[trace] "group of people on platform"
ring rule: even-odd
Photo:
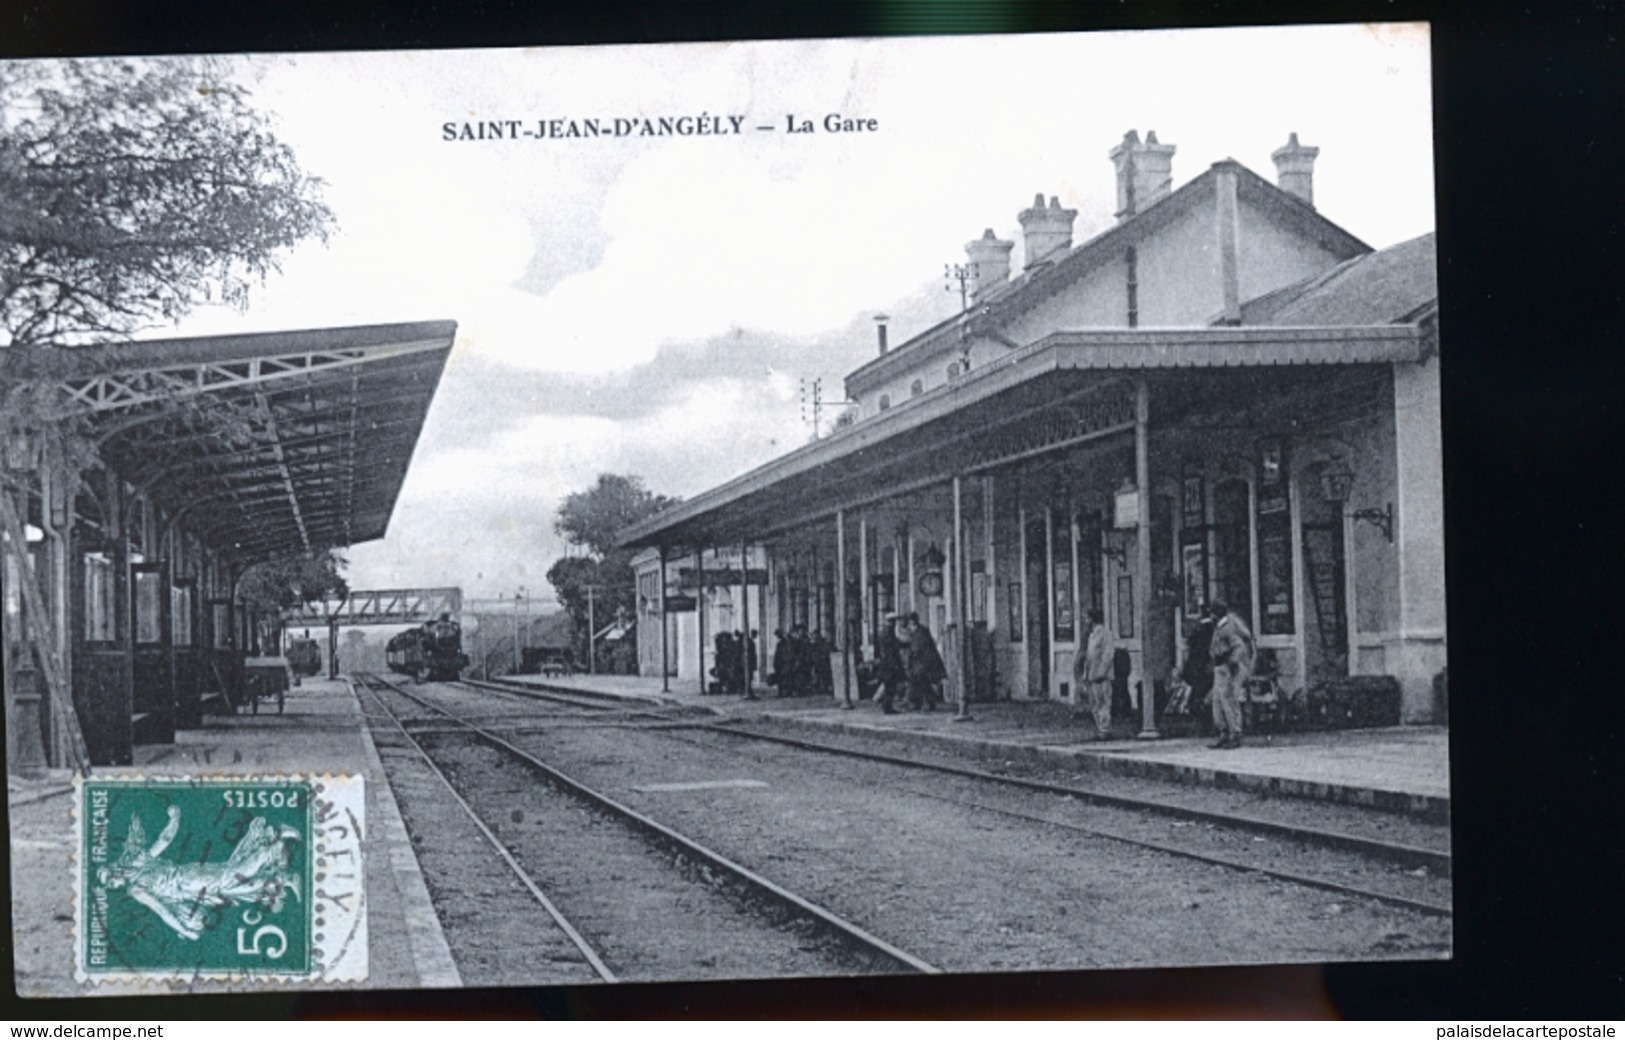
[[[822,631],[809,635],[805,626],[796,625],[788,633],[776,629],[771,672],[765,678],[767,685],[775,687],[779,696],[791,697],[815,694],[833,696],[832,644]],[[757,647],[758,631],[752,630],[748,639],[738,630],[718,632],[714,639],[715,663],[710,673],[715,679],[710,692],[743,696],[747,699],[758,699],[755,689],[758,661]]]
[[[918,613],[890,615],[877,634],[874,646],[874,660],[869,670],[870,680],[874,686],[881,709],[885,714],[898,714],[900,702],[907,710],[934,711],[943,701],[941,686],[947,675],[943,660],[929,629],[919,622]]]
[[[821,630],[809,636],[805,625],[795,625],[787,632],[775,630],[776,643],[773,655],[772,671],[767,678],[768,684],[776,687],[779,696],[792,697],[816,694],[833,697],[834,685],[832,659],[833,645]]]
[[[1243,723],[1240,701],[1245,685],[1252,673],[1257,652],[1253,636],[1245,622],[1224,603],[1215,601],[1202,607],[1197,623],[1188,635],[1185,659],[1180,674],[1186,702],[1194,708],[1206,700],[1210,704],[1217,741],[1211,747],[1219,750],[1241,747]],[[1112,691],[1114,676],[1114,639],[1099,610],[1091,610],[1084,649],[1074,660],[1074,680],[1079,708],[1086,707],[1093,719],[1096,740],[1111,739]]]
[[[1243,723],[1240,701],[1257,653],[1253,635],[1244,621],[1220,601],[1203,606],[1199,619],[1187,638],[1187,649],[1180,675],[1191,707],[1209,701],[1219,750],[1241,747]],[[944,702],[940,687],[948,674],[932,634],[915,613],[889,615],[875,637],[873,662],[858,665],[861,686],[873,690],[883,714],[897,714],[900,710],[933,711]],[[1113,686],[1122,679],[1124,660],[1100,609],[1088,611],[1088,628],[1073,667],[1075,704],[1093,720],[1096,741],[1112,739]],[[767,684],[777,688],[779,696],[833,695],[832,643],[822,631],[810,635],[802,624],[778,632]],[[757,669],[756,630],[747,639],[740,631],[717,633],[713,691],[757,699],[753,689]]]
[[[739,631],[729,632],[725,630],[717,633],[714,638],[715,660],[711,673],[715,680],[710,687],[709,692],[753,697],[752,690],[758,666],[756,643],[757,632],[752,629],[749,640]]]

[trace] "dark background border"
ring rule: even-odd
[[[380,3],[345,0],[289,4],[136,0],[13,0],[0,5],[0,57],[617,43],[760,38],[1050,31],[1315,22],[1427,20],[1433,25],[1445,432],[1457,910],[1454,960],[1448,963],[960,976],[949,979],[847,980],[265,997],[16,1002],[5,1008],[15,1018],[451,1017],[670,1018],[784,1018],[1353,1017],[1456,1020],[1621,1018],[1625,1011],[1625,867],[1619,770],[1625,629],[1621,477],[1625,254],[1621,8],[1620,3],[1226,3],[892,2],[856,4],[581,2],[531,5],[510,0]],[[0,951],[0,973],[12,977],[9,940]]]

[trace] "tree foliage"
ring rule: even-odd
[[[597,557],[604,558],[614,553],[620,532],[626,527],[676,504],[679,500],[650,492],[637,476],[601,474],[590,489],[569,494],[559,508],[554,529],[572,545],[584,547]]]
[[[337,549],[306,554],[293,554],[277,557],[249,568],[238,581],[238,597],[246,606],[264,615],[275,615],[284,610],[329,598],[342,598],[348,595],[349,587],[340,572],[348,562]]]
[[[249,287],[277,268],[279,255],[307,237],[325,238],[333,225],[332,213],[320,199],[320,183],[303,172],[290,149],[274,136],[267,116],[250,106],[248,91],[226,80],[227,64],[204,58],[0,63],[0,334],[12,348],[122,337],[178,318],[203,301],[244,305]]]
[[[577,646],[584,655],[587,644],[588,610],[587,586],[593,585],[592,606],[593,620],[600,629],[618,618],[627,620],[635,616],[635,595],[633,571],[630,564],[632,553],[616,545],[622,529],[678,503],[678,499],[650,492],[637,476],[601,474],[592,487],[566,496],[555,519],[555,530],[571,544],[585,550],[585,555],[565,557],[555,562],[546,573],[561,603],[575,622]]]

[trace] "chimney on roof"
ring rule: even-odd
[[[1319,153],[1319,147],[1307,147],[1300,145],[1297,133],[1289,134],[1289,142],[1272,153],[1271,157],[1277,168],[1277,183],[1279,188],[1299,198],[1313,207],[1313,165]]]
[[[888,351],[888,340],[887,323],[890,317],[884,313],[875,315],[874,319],[877,329],[878,350],[880,355],[885,355]]]
[[[1030,269],[1038,262],[1059,251],[1070,248],[1072,241],[1073,223],[1077,214],[1076,210],[1061,208],[1057,197],[1052,196],[1046,206],[1042,193],[1035,195],[1033,206],[1018,214],[1018,221],[1022,227],[1024,239],[1024,269]]]
[[[974,273],[973,298],[994,290],[1008,281],[1010,273],[1010,255],[1015,242],[996,239],[993,229],[987,228],[981,237],[966,244],[965,250]]]
[[[1126,133],[1122,142],[1108,154],[1116,170],[1118,208],[1116,215],[1120,222],[1144,210],[1171,193],[1171,165],[1176,146],[1160,144],[1154,131],[1150,131],[1142,144],[1135,130]]]

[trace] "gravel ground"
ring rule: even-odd
[[[501,751],[439,728],[422,739],[436,761],[543,890],[622,980],[639,981],[848,975],[876,971],[876,964],[820,931],[712,875],[708,869],[654,845],[621,822],[554,789]],[[570,982],[547,971],[550,954],[529,937],[532,931],[559,933],[551,921],[544,927],[518,921],[510,909],[512,900],[491,875],[500,870],[513,890],[519,884],[496,856],[469,856],[470,841],[448,838],[458,825],[479,836],[440,786],[438,799],[400,790],[397,794],[455,955],[468,985]],[[398,783],[411,784],[414,773],[440,783],[420,761],[385,752],[381,733],[380,751]],[[404,697],[388,692],[379,695],[404,716],[411,707]],[[452,698],[415,690],[451,707]],[[447,850],[450,858],[440,859],[432,850]],[[475,869],[472,883],[461,877]]]
[[[1263,875],[1210,866],[921,796],[897,780],[897,768],[777,750],[771,753],[692,742],[657,733],[574,729],[522,734],[517,740],[577,776],[941,967],[968,971],[1440,957],[1449,952],[1450,922],[1271,880]],[[639,791],[640,786],[744,779],[764,780],[769,786]]]
[[[995,774],[1073,786],[1126,797],[1141,798],[1169,805],[1225,814],[1243,814],[1289,825],[1340,831],[1351,835],[1447,852],[1451,846],[1449,826],[1429,822],[1417,817],[1333,802],[1259,792],[1068,769],[1041,762],[986,758],[979,754],[956,755],[935,745],[905,745],[890,734],[874,737],[833,730],[812,736],[801,730],[776,729],[771,718],[758,718],[731,724],[730,729],[787,736],[823,744],[923,761],[981,769]]]
[[[588,962],[494,850],[416,750],[392,724],[381,721],[374,724],[374,741],[384,765],[443,930],[465,986],[506,986],[586,983],[598,979]],[[403,712],[406,703],[399,697],[390,697],[390,707]]]
[[[823,770],[834,780],[858,777],[843,761],[862,770],[863,781],[922,798],[973,804],[995,812],[1018,814],[1065,827],[1080,827],[1240,863],[1252,868],[1287,872],[1442,906],[1450,905],[1450,880],[1431,875],[1425,868],[1411,871],[1357,854],[1214,824],[1098,805],[1071,796],[1024,790],[988,782],[854,760],[818,756],[804,768]],[[798,750],[768,743],[745,747],[733,741],[733,753],[763,762],[773,769],[800,767]],[[732,740],[708,733],[694,733],[684,737],[702,747],[727,747],[713,742]]]
[[[1119,797],[1137,798],[1169,806],[1225,815],[1240,815],[1290,826],[1334,831],[1357,837],[1448,853],[1450,849],[1450,828],[1404,815],[1334,803],[1262,793],[1064,769],[1040,763],[953,756],[928,747],[902,747],[894,740],[865,738],[857,735],[832,731],[809,742],[947,766],[977,769],[996,775],[1062,785]],[[728,731],[769,734],[804,739],[801,733],[776,732],[768,721],[727,727]]]

